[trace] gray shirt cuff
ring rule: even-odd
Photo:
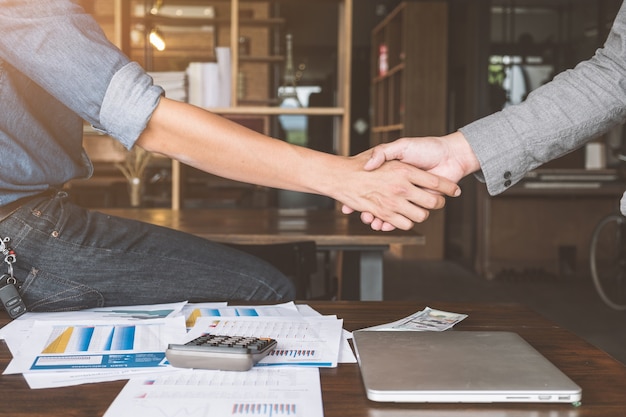
[[[523,159],[526,154],[521,148],[521,143],[515,140],[518,139],[496,115],[483,118],[459,129],[463,134],[478,158],[481,168],[475,175],[478,180],[486,183],[489,194],[494,195],[501,193],[519,181],[525,176],[529,163]]]
[[[149,120],[164,92],[160,86],[155,86],[151,77],[135,62],[130,62],[119,70],[113,77],[107,89],[102,105],[100,116],[101,126],[93,126],[97,129],[118,139],[128,149],[132,148],[136,140],[146,127]]]

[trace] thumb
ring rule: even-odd
[[[372,148],[372,153],[370,157],[364,166],[365,171],[371,171],[376,169],[380,167],[387,160],[387,156],[382,146],[380,145]]]
[[[408,142],[402,138],[391,142],[378,145],[371,149],[371,156],[364,166],[365,170],[369,171],[377,169],[387,161],[394,160],[402,160],[404,155],[405,148],[407,147]]]

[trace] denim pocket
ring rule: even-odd
[[[21,295],[26,304],[29,311],[37,312],[66,311],[100,307],[104,306],[104,297],[99,292],[92,288],[68,279],[66,279],[44,271],[34,269],[29,272],[20,289]]]
[[[65,210],[68,199],[68,194],[62,190],[51,196],[47,196],[36,202],[32,208],[30,208],[30,213],[34,216],[39,219],[39,228],[43,231],[47,231],[47,234],[53,234],[57,236],[62,230],[64,226],[69,220],[69,213]]]

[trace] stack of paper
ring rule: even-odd
[[[230,306],[225,303],[187,304],[187,302],[161,305],[105,308],[59,313],[27,313],[0,329],[0,338],[5,339],[14,357],[4,374],[22,373],[31,388],[48,388],[122,379],[131,380],[111,406],[106,416],[135,416],[155,408],[168,410],[167,415],[179,415],[178,411],[191,415],[223,415],[222,410],[247,412],[253,409],[259,414],[263,409],[277,416],[280,410],[287,410],[292,415],[323,416],[318,367],[336,367],[338,362],[356,362],[342,326],[343,321],[334,316],[323,316],[308,306],[291,303],[265,306]],[[249,372],[236,372],[180,369],[170,366],[165,356],[168,343],[184,343],[206,333],[271,337],[278,341],[276,349]],[[210,402],[205,390],[211,390]],[[171,400],[185,397],[185,402]]]
[[[14,357],[4,373],[22,373],[31,388],[48,388],[122,379],[131,379],[104,415],[118,417],[154,414],[154,410],[160,410],[162,415],[181,415],[192,416],[249,414],[323,417],[319,367],[335,367],[339,363],[355,363],[356,359],[346,340],[351,336],[342,329],[343,321],[335,316],[323,316],[307,305],[286,304],[257,306],[231,306],[225,303],[189,304],[185,302],[159,305],[99,308],[74,312],[48,313],[27,313],[0,329],[0,338],[5,339]],[[206,333],[266,337],[276,339],[278,343],[274,351],[248,372],[180,369],[170,366],[165,356],[165,351],[169,343],[184,343]],[[464,319],[466,315],[427,308],[399,321],[375,327],[381,330],[445,330]]]
[[[31,388],[45,388],[121,379],[125,379],[138,372],[158,372],[171,370],[165,359],[164,351],[172,340],[182,340],[186,335],[185,320],[181,310],[186,303],[94,309],[73,312],[45,313],[26,313],[0,330],[0,338],[5,339],[13,357],[3,374],[22,373]]]
[[[149,75],[154,79],[154,84],[162,87],[165,91],[165,96],[171,99],[184,102],[187,101],[186,74],[184,71],[169,71],[167,72],[149,72]]]
[[[355,362],[355,358],[345,339],[341,321],[334,316],[323,316],[306,306],[297,306],[292,303],[270,306],[229,306],[224,303],[193,304],[177,303],[164,305],[117,307],[58,313],[28,313],[3,328],[0,332],[0,337],[5,339],[14,357],[4,374],[22,373],[32,388],[41,388],[127,378],[134,373],[170,371],[174,368],[169,365],[165,357],[165,351],[169,343],[184,343],[206,333],[266,337],[276,338],[278,345],[274,352],[259,362],[258,366],[334,367],[339,362]]]
[[[231,75],[230,48],[222,47],[216,47],[216,54],[217,62],[194,62],[190,63],[186,71],[188,82],[188,102],[194,105],[207,108],[218,107],[229,107],[231,104],[231,85],[232,79]]]

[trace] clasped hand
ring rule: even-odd
[[[415,193],[421,197],[410,200],[407,204],[414,207],[402,207],[405,212],[419,215],[407,216],[415,222],[421,222],[427,219],[431,210],[442,208],[445,204],[445,196],[459,196],[461,191],[457,184],[464,176],[479,169],[478,161],[461,132],[457,132],[443,137],[402,138],[392,142],[379,145],[365,152],[368,158],[362,169],[369,171],[379,170],[389,164],[401,162],[420,169],[419,174],[415,174],[412,182],[419,191]],[[382,220],[381,216],[375,216],[372,212],[362,211],[361,220],[375,230],[390,231],[399,228],[405,229],[404,225]],[[354,211],[349,205],[343,204],[342,213],[348,214]],[[430,199],[425,196],[430,195]]]

